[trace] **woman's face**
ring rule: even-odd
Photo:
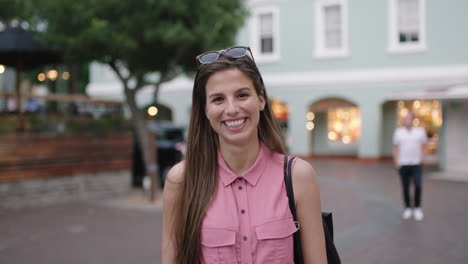
[[[220,144],[234,144],[239,145],[248,144],[257,139],[257,126],[259,122],[260,112],[264,108],[265,104],[264,97],[256,93],[252,80],[245,74],[239,70],[234,68],[221,71],[214,73],[208,80],[206,86],[206,106],[205,113],[213,129],[218,135]]]

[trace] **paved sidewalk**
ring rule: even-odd
[[[398,177],[394,168],[389,164],[363,164],[352,161],[336,161],[318,160],[312,162],[319,176],[323,209],[333,211],[334,216],[336,244],[341,255],[343,263],[358,264],[422,263],[427,264],[452,263],[459,264],[468,263],[468,183],[438,180],[426,177],[424,183],[423,206],[426,217],[422,222],[401,220],[401,192]],[[0,264],[20,264],[24,263],[47,264],[63,263],[72,264],[112,263],[116,264],[139,263],[160,263],[161,223],[162,212],[160,202],[151,204],[142,199],[139,192],[128,197],[105,201],[93,201],[25,209],[0,211]]]

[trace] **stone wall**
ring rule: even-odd
[[[82,201],[92,199],[103,199],[119,197],[128,193],[131,187],[131,174],[130,170],[119,170],[121,171],[90,173],[78,174],[66,176],[57,176],[5,182],[0,182],[0,209],[11,208],[17,208],[33,206],[40,206],[75,201]]]

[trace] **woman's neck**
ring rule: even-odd
[[[240,146],[236,145],[232,145],[222,144],[220,146],[220,151],[224,160],[229,168],[236,174],[239,175],[243,174],[246,171],[253,165],[256,160],[260,150],[260,143],[258,139],[256,142],[252,142],[252,144],[248,144]]]

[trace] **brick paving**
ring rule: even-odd
[[[468,262],[468,183],[437,180],[430,177],[427,171],[424,176],[423,206],[426,217],[421,223],[410,220],[401,220],[401,192],[397,174],[390,164],[364,164],[349,160],[318,160],[312,162],[319,176],[323,209],[334,211],[335,238],[343,263],[358,264],[422,263],[429,264],[447,263],[464,264]],[[20,264],[24,263],[51,264],[59,263],[78,264],[111,263],[115,264],[140,263],[160,263],[161,207],[158,203],[150,204],[134,198],[127,198],[108,201],[94,201],[56,205],[52,206],[0,211],[0,264]]]

